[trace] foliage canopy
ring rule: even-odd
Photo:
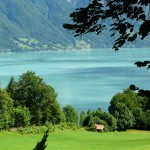
[[[57,94],[54,89],[54,88],[46,84],[40,77],[35,74],[35,72],[29,71],[27,71],[27,72],[21,75],[18,82],[14,85],[16,85],[16,88],[14,92],[12,92],[11,88],[10,88],[13,82],[10,82],[12,81],[12,77],[7,87],[7,91],[11,93],[10,94],[14,100],[15,104],[15,106],[28,107],[31,115],[31,124],[45,124],[46,122],[50,122],[54,124],[61,122],[62,116],[62,112],[56,99],[57,95]],[[15,91],[15,95],[14,93]]]
[[[76,124],[78,123],[78,114],[76,110],[70,105],[68,105],[63,108],[63,112],[65,116],[66,122],[68,122]]]
[[[121,47],[128,42],[132,43],[138,39],[139,38],[143,40],[147,37],[150,31],[150,1],[148,0],[95,0],[90,0],[90,2],[88,6],[84,8],[79,8],[75,11],[70,14],[71,20],[72,18],[73,23],[70,24],[66,23],[62,26],[65,28],[70,30],[74,30],[75,36],[86,34],[91,32],[95,32],[96,34],[100,34],[105,29],[109,29],[111,33],[111,36],[116,38],[115,42],[113,46],[113,49],[117,50]],[[139,67],[145,66],[150,67],[150,60],[146,60],[142,62],[136,62],[135,64]]]
[[[0,88],[0,129],[7,129],[13,126],[14,125],[13,110],[14,112],[13,108],[14,110],[13,105],[13,99],[11,99],[8,93],[4,90]]]

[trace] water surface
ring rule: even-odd
[[[113,95],[119,92],[126,88],[131,84],[134,84],[141,88],[150,89],[150,79],[149,77],[150,73],[149,69],[148,71],[144,68],[137,68],[134,64],[135,61],[144,60],[149,60],[150,56],[150,49],[123,49],[117,52],[111,49],[96,49],[98,50],[84,51],[62,51],[56,52],[52,51],[40,52],[13,53],[5,53],[0,54],[0,74],[1,86],[5,88],[9,81],[9,80],[12,75],[17,79],[23,73],[27,71],[34,71],[49,84],[54,87],[58,95],[58,101],[62,107],[68,104],[73,105],[78,111],[82,110],[93,109],[100,107],[104,110],[106,110]]]

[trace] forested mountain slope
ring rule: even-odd
[[[109,37],[107,32],[101,36],[89,35],[82,38],[74,38],[74,35],[62,28],[63,23],[70,21],[69,15],[76,7],[80,7],[87,4],[88,0],[1,0],[0,3],[0,51],[18,51],[41,50],[47,50],[70,49],[68,50],[77,49],[87,48],[104,47],[111,47],[113,40]]]

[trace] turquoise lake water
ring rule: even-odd
[[[150,56],[150,49],[122,49],[117,52],[111,49],[96,49],[98,50],[80,51],[59,51],[55,52],[53,51],[37,52],[15,53],[0,53],[0,74],[1,86],[5,88],[8,83],[10,78],[13,75],[17,80],[19,76],[29,70],[34,71],[49,84],[54,87],[58,95],[57,99],[62,107],[68,104],[73,105],[78,111],[83,110],[101,108],[106,111],[110,101],[113,95],[119,92],[126,88],[131,84],[134,84],[141,88],[150,89],[150,70],[146,70],[146,68],[137,68],[134,64],[135,61],[144,60],[149,60]]]

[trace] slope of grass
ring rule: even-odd
[[[48,145],[46,150],[64,150],[68,149],[73,150],[99,150],[97,149],[104,150],[149,150],[150,148],[150,132],[142,131],[137,131],[106,133],[98,133],[83,131],[63,131],[65,132],[57,133],[50,133],[48,139]],[[22,135],[17,133],[11,132],[1,132],[0,135],[0,149],[5,150],[32,150],[38,141],[40,141],[43,135],[42,134],[36,135]]]

